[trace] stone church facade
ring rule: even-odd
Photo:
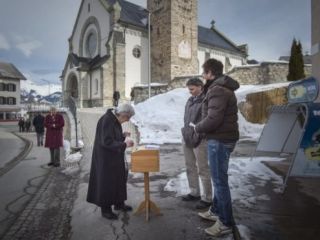
[[[149,81],[149,62],[151,62],[150,74],[151,72],[150,82],[154,85],[158,83],[167,85],[180,79],[201,74],[201,66],[206,59],[213,57],[223,62],[227,71],[233,67],[245,64],[247,55],[246,46],[237,46],[214,27],[214,21],[211,28],[202,27],[197,24],[198,13],[197,0],[147,0],[147,9],[123,0],[82,0],[75,24],[69,40],[69,53],[61,77],[64,102],[72,96],[80,107],[112,106],[113,102],[113,95],[116,90],[120,93],[120,101],[130,101],[133,86],[147,86]],[[150,18],[151,39],[150,44],[151,51],[149,56],[149,29],[148,22]]]

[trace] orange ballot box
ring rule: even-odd
[[[146,221],[150,220],[149,219],[149,214],[151,209],[156,215],[161,215],[160,210],[155,203],[150,200],[149,183],[149,172],[159,172],[159,147],[155,146],[145,146],[141,146],[134,150],[131,154],[131,172],[139,172],[144,173],[144,181],[145,197],[145,201],[141,202],[138,208],[135,212],[136,215],[144,211],[146,212]]]

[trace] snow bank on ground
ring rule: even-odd
[[[181,129],[183,125],[184,108],[186,102],[190,95],[186,88],[178,88],[163,94],[158,95],[136,105],[135,108],[136,114],[131,120],[137,125],[139,129],[141,139],[140,143],[144,144],[149,143],[163,144],[164,143],[181,143]],[[262,131],[264,124],[253,124],[246,121],[240,112],[238,114],[239,121],[240,137],[247,138],[254,140],[258,139]],[[286,81],[285,83],[280,83],[265,85],[243,85],[235,92],[239,103],[244,101],[247,94],[281,87],[289,85]]]
[[[254,195],[256,188],[266,186],[266,184],[272,183],[275,187],[273,192],[279,193],[279,189],[280,189],[284,180],[263,164],[262,161],[281,161],[285,158],[263,157],[255,157],[251,159],[250,157],[231,157],[229,164],[229,180],[230,188],[232,192],[232,197],[233,201],[238,201],[242,205],[249,208],[256,204],[258,200],[266,201],[270,200],[269,196],[265,194],[259,195]],[[187,179],[186,172],[183,172],[175,178],[169,180],[164,188],[165,191],[169,191],[176,192],[176,195],[179,196],[189,193],[189,188]],[[252,183],[252,179],[258,179],[260,181]]]
[[[82,158],[82,154],[80,152],[76,152],[71,154],[71,145],[69,141],[68,140],[64,140],[63,143],[63,145],[65,153],[65,158],[62,165],[64,168],[61,172],[65,174],[72,174],[80,170],[80,166],[79,163]],[[81,146],[81,142],[83,147],[83,143],[80,139],[79,142],[78,140],[79,146]]]

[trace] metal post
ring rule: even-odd
[[[77,128],[77,111],[76,102],[72,96],[70,96],[69,105],[70,110],[74,117],[75,121],[75,125],[76,139],[76,148],[78,148],[78,135],[77,131],[78,133]]]
[[[151,96],[151,13],[152,12],[148,11],[148,98],[152,97]]]

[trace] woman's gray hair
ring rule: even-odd
[[[130,119],[135,113],[134,108],[132,107],[133,106],[127,103],[125,103],[120,105],[115,109],[115,112],[118,116],[119,114],[123,114],[127,115]]]

